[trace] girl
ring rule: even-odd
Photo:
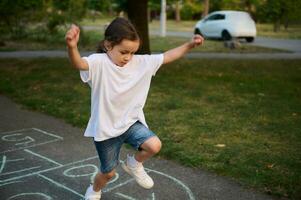
[[[161,147],[161,141],[148,127],[145,120],[143,111],[150,85],[151,79],[162,64],[169,63],[181,57],[189,50],[203,43],[203,38],[199,35],[195,35],[192,40],[178,47],[161,54],[153,55],[134,55],[139,48],[141,42],[138,34],[133,25],[127,20],[123,18],[115,18],[107,28],[105,32],[104,39],[101,43],[97,53],[86,57],[81,57],[77,48],[80,32],[79,28],[74,25],[68,31],[65,36],[67,45],[69,57],[74,68],[80,70],[80,74],[82,81],[89,84],[91,88],[91,115],[84,135],[88,137],[93,137],[95,146],[98,153],[101,165],[99,173],[95,176],[94,183],[88,187],[85,195],[85,199],[90,200],[99,200],[101,197],[101,190],[106,184],[115,174],[115,169],[119,162],[119,153],[123,143],[128,143],[138,151],[133,157],[128,155],[126,161],[122,163],[122,168],[135,179],[138,184],[144,188],[149,189],[153,187],[154,183],[151,177],[146,173],[142,164],[146,160],[160,151]]]

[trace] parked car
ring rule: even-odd
[[[195,34],[200,34],[206,38],[213,38],[225,40],[230,40],[233,38],[245,38],[247,42],[253,42],[256,36],[256,26],[254,21],[251,17],[247,12],[237,11],[217,11],[211,13],[201,20],[197,22],[194,30]]]

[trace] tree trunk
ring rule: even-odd
[[[151,24],[152,20],[151,15],[151,11],[148,7],[147,12],[148,23],[149,21]]]
[[[278,32],[280,29],[280,21],[278,18],[278,20],[274,22],[274,32]]]
[[[289,25],[289,21],[288,17],[285,17],[284,23],[284,27],[287,32],[287,30]]]
[[[175,18],[176,22],[180,22],[181,21],[180,10],[180,1],[176,1],[175,6]]]
[[[209,10],[209,0],[203,0],[204,9],[202,13],[202,18],[204,18],[207,14],[208,16]]]
[[[142,41],[141,44],[142,44],[140,48],[137,53],[140,54],[150,54],[149,38],[148,29],[148,21],[147,8],[148,0],[128,0],[127,3],[128,19],[133,23],[137,30]]]

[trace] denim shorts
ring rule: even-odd
[[[133,148],[137,150],[141,150],[140,147],[146,140],[156,135],[144,125],[139,121],[137,121],[124,133],[121,135],[117,137],[108,139],[100,142],[94,141],[95,146],[100,160],[100,171],[103,173],[107,173],[113,171],[119,163],[119,155],[122,144],[125,143],[130,144]]]

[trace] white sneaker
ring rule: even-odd
[[[90,185],[87,189],[85,195],[85,200],[100,200],[101,198],[101,191],[97,192],[96,193],[93,189],[93,185]]]
[[[125,171],[133,177],[140,186],[146,189],[149,189],[153,187],[154,183],[151,177],[146,173],[142,164],[141,163],[137,163],[136,167],[131,167],[126,163],[128,162],[124,161],[121,166]]]

